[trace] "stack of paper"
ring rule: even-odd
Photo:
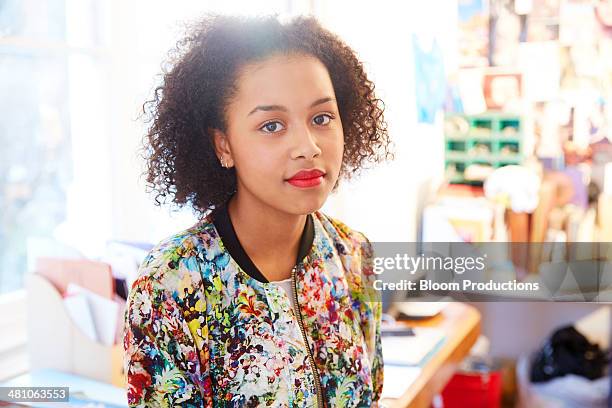
[[[120,309],[118,301],[108,299],[73,283],[69,283],[64,301],[70,315],[76,325],[80,328],[92,339],[106,345],[114,345]]]
[[[405,392],[421,373],[421,368],[414,366],[404,366],[390,365],[384,364],[384,382],[382,394],[381,398],[400,398]]]
[[[383,361],[385,365],[415,366],[419,366],[423,364],[428,356],[444,341],[445,337],[443,330],[434,328],[417,327],[413,329],[415,334],[412,336],[382,336]]]

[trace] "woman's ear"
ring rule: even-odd
[[[208,130],[210,134],[211,134],[214,148],[217,156],[223,167],[231,168],[233,164],[233,160],[231,152],[231,147],[227,135],[223,131],[219,129],[212,128]]]

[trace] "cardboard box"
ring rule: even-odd
[[[64,305],[63,298],[51,282],[39,274],[32,273],[26,276],[28,327],[28,344],[31,369],[50,368],[86,377],[125,388],[126,382],[123,367],[123,345],[120,343],[109,346],[103,345],[89,339],[72,321]]]

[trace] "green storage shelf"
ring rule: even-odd
[[[455,171],[450,177],[450,182],[457,184],[483,184],[476,181],[466,180],[463,176],[465,169],[472,164],[483,164],[497,168],[512,164],[519,164],[524,160],[523,149],[523,120],[520,116],[496,112],[489,112],[478,115],[447,114],[445,121],[445,168],[455,167]]]

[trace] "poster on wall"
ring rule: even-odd
[[[435,38],[427,38],[413,33],[413,51],[415,66],[415,80],[416,102],[418,122],[431,124],[435,122],[436,114],[443,106],[446,95],[446,78],[442,51]]]
[[[458,31],[459,51],[459,66],[464,67],[479,67],[488,65],[488,52],[489,42],[488,38],[489,28],[489,5],[488,0],[458,0],[458,11],[459,27]]]
[[[595,14],[596,18],[601,26],[601,29],[604,36],[609,38],[612,37],[612,0],[600,0],[597,4],[595,8]]]
[[[483,78],[484,96],[488,110],[500,110],[516,112],[521,111],[522,87],[522,74],[516,71],[491,69],[486,71]]]
[[[522,20],[516,13],[513,8],[511,3],[507,1],[494,1],[491,6],[491,21],[490,28],[491,34],[490,36],[491,40],[489,53],[491,57],[490,61],[492,66],[514,66],[518,58],[518,48],[523,28]]]
[[[558,42],[554,41],[547,42],[531,42],[521,43],[519,47],[519,67],[523,73],[525,97],[528,101],[535,102],[541,102],[554,100],[560,92],[561,72],[561,50]]]
[[[592,2],[588,2],[575,0],[563,0],[560,5],[559,40],[562,45],[571,46],[576,45],[583,46],[587,46],[596,44],[600,28],[596,17],[595,8]]]
[[[560,0],[533,0],[532,8],[527,21],[527,40],[530,42],[551,41],[558,40],[559,36],[559,18]]]

